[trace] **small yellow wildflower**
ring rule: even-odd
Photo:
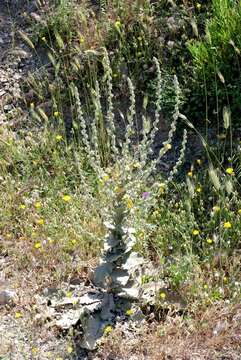
[[[107,325],[104,330],[104,334],[107,335],[109,335],[113,330],[112,326],[111,325]]]
[[[141,164],[139,162],[135,162],[133,165],[134,170],[135,169],[137,169],[141,168]]]
[[[31,350],[33,354],[37,354],[39,350],[38,349],[37,347],[33,347]]]
[[[73,349],[72,346],[68,346],[67,349],[67,353],[69,354],[73,353]]]
[[[238,212],[239,215],[241,215],[241,209],[239,209]]]
[[[15,318],[18,319],[24,316],[22,314],[21,312],[16,312],[15,314]]]
[[[37,219],[36,222],[38,225],[43,225],[44,223],[44,219],[40,218],[42,219]]]
[[[58,141],[62,141],[63,140],[63,136],[61,135],[56,135],[55,139]]]
[[[40,249],[41,247],[41,243],[40,242],[36,242],[34,245],[35,249]]]
[[[54,112],[54,117],[57,117],[61,114],[57,111]]]
[[[138,234],[138,237],[141,239],[143,239],[145,234],[144,231],[140,231]]]
[[[198,193],[202,192],[202,188],[201,187],[197,187],[196,190]]]
[[[85,41],[85,38],[82,36],[80,36],[79,40],[82,45]]]
[[[210,238],[209,238],[206,240],[208,244],[212,244],[213,242],[214,241]]]
[[[202,164],[202,160],[201,159],[197,159],[196,161],[198,165],[201,165]]]
[[[71,240],[71,244],[74,245],[78,244],[77,243],[77,241],[78,240],[75,239]]]
[[[22,210],[26,208],[26,205],[24,204],[20,204],[19,207],[19,209],[23,209]]]
[[[228,229],[232,227],[232,224],[228,221],[229,222],[225,222],[223,226],[224,226],[225,229]]]
[[[117,20],[115,23],[115,27],[119,29],[121,26],[121,22]]]
[[[228,279],[225,275],[223,278],[224,283],[227,283],[228,281]]]
[[[196,3],[196,8],[200,11],[202,5],[200,3]]]
[[[165,192],[165,183],[160,183],[159,186],[159,193],[162,194]]]
[[[206,284],[204,284],[203,288],[206,289],[208,289],[208,285]]]
[[[193,235],[196,236],[200,234],[200,231],[196,229],[195,228],[192,232]]]
[[[132,209],[134,205],[132,199],[131,198],[127,198],[126,200],[126,204],[128,209]]]
[[[190,171],[186,174],[190,177],[194,176],[193,175],[193,172],[191,171]]]
[[[132,309],[128,309],[125,314],[128,316],[130,316],[134,314],[134,310]]]
[[[110,178],[108,174],[104,174],[103,179],[104,182],[107,182]]]
[[[118,76],[118,74],[117,73],[113,73],[112,76],[113,78],[117,78]]]
[[[64,195],[62,198],[63,201],[67,202],[71,201],[71,196],[67,195]]]
[[[163,300],[165,300],[166,296],[167,295],[163,292],[160,293],[160,298]]]
[[[66,297],[71,298],[72,296],[72,292],[71,291],[67,291],[66,293]]]
[[[172,147],[173,146],[169,143],[167,143],[166,145],[165,143],[165,148],[166,150],[170,150]]]
[[[43,42],[46,42],[46,37],[43,36],[41,39]]]
[[[35,208],[40,208],[41,206],[41,202],[37,202],[34,204]]]
[[[215,206],[211,209],[215,212],[219,212],[220,211],[220,207],[219,206]]]
[[[227,168],[226,171],[227,174],[232,175],[234,174],[234,170],[231,166],[230,168]]]

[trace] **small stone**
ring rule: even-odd
[[[13,303],[14,297],[15,299],[16,293],[14,291],[10,290],[4,290],[0,291],[0,306],[4,306],[10,304],[12,301]]]
[[[12,106],[10,105],[4,105],[4,110],[6,111],[10,111],[12,108]]]

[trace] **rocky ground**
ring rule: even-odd
[[[15,122],[18,115],[22,113],[21,103],[22,99],[21,87],[25,78],[29,71],[35,68],[37,62],[36,58],[21,38],[18,31],[23,31],[27,26],[24,14],[27,9],[31,11],[31,7],[34,7],[34,3],[27,6],[26,2],[16,1],[3,1],[0,5],[0,125],[7,121]]]

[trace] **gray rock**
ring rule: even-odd
[[[4,290],[0,291],[0,306],[4,306],[9,304],[13,302],[14,302],[14,298],[16,297],[16,293],[14,291],[10,290]]]

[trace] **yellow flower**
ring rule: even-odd
[[[40,242],[36,242],[34,246],[36,250],[37,249],[40,249],[41,247],[41,243]]]
[[[132,209],[134,205],[132,199],[131,198],[127,198],[126,200],[126,204],[128,209]]]
[[[137,169],[141,168],[141,164],[139,162],[135,162],[133,165],[134,170],[135,169]]]
[[[57,117],[61,114],[57,111],[54,112],[54,117]]]
[[[165,143],[165,148],[166,150],[170,150],[172,147],[172,145],[168,143],[166,145]]]
[[[42,219],[37,219],[36,222],[38,225],[43,225],[44,223],[44,219],[40,218]]]
[[[117,20],[115,23],[115,26],[118,30],[121,26],[121,22]]]
[[[24,316],[22,314],[21,312],[16,312],[15,314],[15,318],[18,319]]]
[[[112,326],[111,325],[107,325],[104,330],[104,334],[107,335],[109,335],[113,330]]]
[[[225,229],[228,229],[232,227],[232,224],[229,222],[225,222],[224,225],[223,225]]]
[[[199,193],[203,190],[201,189],[203,188],[199,187],[195,189],[197,190],[196,191]]]
[[[212,244],[213,242],[214,241],[210,238],[209,238],[206,240],[208,244]]]
[[[238,211],[238,215],[239,213],[241,216],[241,209],[239,209]]]
[[[196,7],[199,11],[201,8],[201,4],[200,3],[196,3]]]
[[[104,174],[103,179],[104,182],[107,182],[110,178],[108,174]]]
[[[153,217],[155,217],[159,216],[160,212],[157,210],[155,210],[152,214]]]
[[[116,73],[114,73],[112,74],[113,78],[114,78],[118,77],[118,74]]]
[[[200,234],[200,231],[196,229],[195,228],[192,232],[193,235],[196,236]]]
[[[80,36],[79,40],[82,45],[85,41],[85,38],[82,36]]]
[[[203,288],[206,289],[208,289],[208,285],[206,284],[204,284]]]
[[[193,175],[193,172],[191,171],[190,171],[186,174],[190,177],[194,176]]]
[[[167,295],[163,292],[160,293],[160,298],[163,300],[165,300],[166,296]]]
[[[159,193],[162,194],[165,192],[165,183],[160,183],[159,186]]]
[[[41,203],[39,202],[37,202],[34,204],[35,208],[40,208],[41,207]]]
[[[77,244],[77,240],[74,239],[70,241],[72,245],[76,245]]]
[[[58,141],[62,141],[63,140],[63,136],[61,135],[56,135],[55,139]]]
[[[227,283],[228,281],[228,279],[225,275],[223,278],[224,283]]]
[[[66,297],[71,298],[72,296],[72,292],[71,291],[67,291],[66,293]]]
[[[37,354],[39,350],[38,349],[37,347],[33,347],[31,350],[33,354]]]
[[[72,346],[68,346],[67,349],[67,353],[70,354],[74,351],[73,350]]]
[[[138,234],[138,237],[141,239],[143,239],[145,234],[144,231],[140,231]]]
[[[230,168],[227,168],[226,171],[227,174],[232,175],[234,174],[234,170],[231,166]]]
[[[134,314],[134,310],[132,309],[128,309],[125,314],[128,316],[130,316]]]
[[[197,159],[196,161],[198,165],[201,165],[202,164],[202,160],[201,159]]]
[[[215,206],[211,209],[215,212],[219,212],[220,211],[220,207],[219,206]]]
[[[62,198],[63,201],[67,202],[71,201],[71,196],[67,195],[64,195]]]
[[[26,205],[24,204],[20,204],[19,207],[19,209],[25,209],[26,207]]]
[[[43,42],[46,42],[46,37],[43,36],[41,39]]]

